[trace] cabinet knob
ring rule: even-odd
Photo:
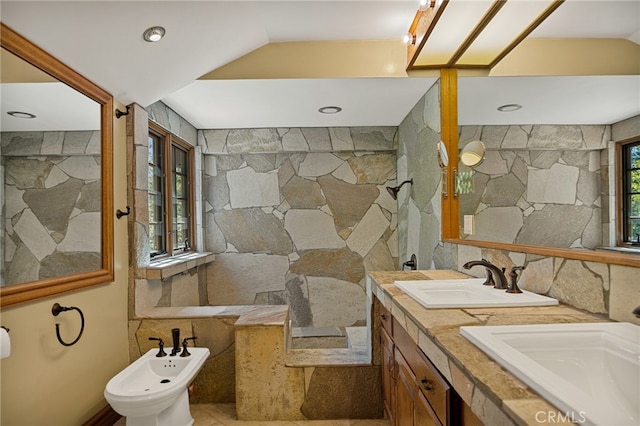
[[[430,392],[434,389],[431,382],[425,377],[424,376],[421,380],[422,385],[425,390]]]
[[[382,320],[386,321],[387,319],[387,318],[386,314],[382,314],[381,317]]]

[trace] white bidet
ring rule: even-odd
[[[188,388],[210,354],[209,348],[188,348],[191,355],[186,357],[170,356],[157,357],[158,349],[150,350],[141,357],[119,373],[108,382],[104,394],[106,399],[115,411],[126,417],[126,426],[190,426],[194,423],[189,409]]]

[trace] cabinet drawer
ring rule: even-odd
[[[392,317],[390,311],[381,303],[379,303],[379,311],[380,321],[384,329],[388,334],[389,336],[393,336],[393,330]]]
[[[417,386],[437,415],[441,423],[445,425],[449,424],[450,416],[449,408],[450,396],[450,386],[447,382],[419,348],[417,348],[417,355],[412,366],[416,377]]]

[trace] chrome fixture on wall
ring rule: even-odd
[[[394,200],[397,200],[397,195],[399,191],[402,187],[403,186],[408,183],[413,184],[413,179],[408,179],[410,180],[406,180],[399,185],[395,187],[386,187],[387,190],[391,196]]]

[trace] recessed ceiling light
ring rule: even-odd
[[[148,28],[148,29],[144,31],[143,36],[144,40],[148,42],[156,42],[162,39],[164,36],[166,32],[164,28],[159,26],[155,26],[155,27]]]
[[[337,106],[326,106],[318,109],[319,112],[325,114],[335,114],[340,112],[341,110],[342,112],[342,108]]]
[[[508,104],[497,107],[499,108],[496,109],[501,112],[509,112],[516,111],[522,108],[522,105],[516,104]]]
[[[17,118],[28,119],[32,119],[36,118],[36,115],[27,112],[15,111],[8,111],[7,114],[13,117]]]

